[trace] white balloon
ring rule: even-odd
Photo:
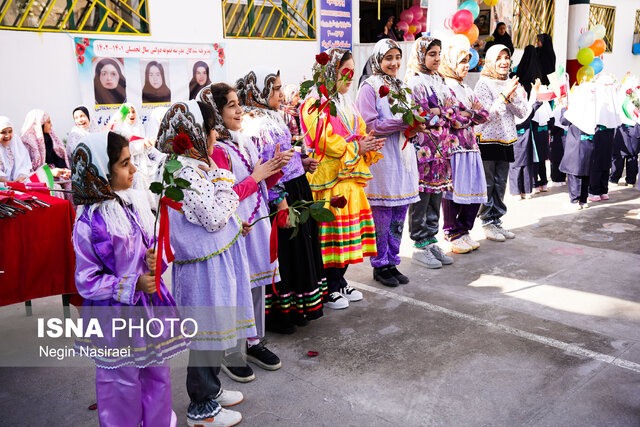
[[[591,30],[594,34],[596,39],[603,39],[606,34],[606,29],[604,25],[600,24],[597,24],[591,28]]]
[[[579,36],[578,41],[578,45],[580,49],[587,47],[589,47],[594,43],[596,39],[595,35],[593,31],[586,31]]]
[[[471,46],[469,40],[465,35],[461,34],[456,34],[451,38],[450,45],[454,47],[459,48],[462,50],[469,50]]]

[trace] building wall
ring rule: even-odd
[[[69,35],[62,33],[0,30],[0,56],[3,60],[0,66],[0,115],[8,115],[16,128],[20,128],[27,112],[34,108],[41,108],[50,113],[54,129],[59,136],[64,138],[73,125],[72,109],[81,103],[80,89],[76,84],[78,76],[72,37],[81,35]],[[283,41],[236,39],[224,39],[223,34],[222,10],[220,1],[202,0],[182,0],[179,7],[175,7],[176,3],[167,1],[149,1],[149,12],[152,36],[124,36],[86,35],[93,38],[165,42],[208,43],[221,42],[225,44],[227,74],[229,84],[256,65],[275,66],[281,69],[283,83],[298,83],[304,76],[309,77],[315,54],[319,51],[319,41]]]

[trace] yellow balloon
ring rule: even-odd
[[[484,0],[484,3],[488,6],[492,7],[496,5],[498,2],[498,0]]]
[[[416,27],[412,25],[410,25],[409,28],[409,33],[413,34],[414,33],[416,32]]]
[[[583,80],[587,81],[591,80],[594,76],[594,70],[591,66],[587,65],[582,67],[577,71],[577,75],[576,76],[578,84],[580,84]]]

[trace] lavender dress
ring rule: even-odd
[[[191,340],[190,348],[194,350],[222,350],[234,347],[239,339],[255,336],[256,329],[248,270],[246,266],[247,256],[240,220],[234,213],[238,205],[238,195],[232,190],[236,179],[230,171],[219,169],[207,172],[198,169],[198,161],[181,157],[181,162],[186,166],[178,173],[179,177],[189,180],[191,184],[200,194],[190,191],[185,192],[183,211],[179,212],[170,209],[170,223],[171,241],[176,257],[172,271],[173,291],[184,317],[194,317],[198,323],[198,332]]]
[[[132,234],[124,236],[110,233],[102,216],[97,209],[91,214],[87,208],[81,215],[74,227],[73,240],[76,257],[76,286],[81,296],[85,299],[80,313],[86,324],[90,319],[95,318],[99,321],[104,337],[79,338],[75,341],[77,347],[120,349],[130,348],[128,355],[97,355],[92,358],[98,367],[112,369],[127,366],[144,367],[154,364],[160,364],[179,353],[186,350],[187,343],[179,334],[172,337],[169,328],[164,328],[164,332],[156,338],[144,333],[142,338],[138,333],[130,335],[125,332],[112,331],[112,318],[124,318],[138,324],[151,318],[165,319],[182,317],[176,308],[176,303],[163,282],[159,282],[162,300],[158,294],[149,295],[136,290],[136,283],[141,275],[149,272],[145,259],[146,250],[152,246],[153,241],[151,236],[147,236],[139,225],[137,218],[127,206],[125,211],[132,225]],[[163,265],[163,271],[168,266]]]

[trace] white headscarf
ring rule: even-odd
[[[565,118],[584,133],[592,135],[595,133],[596,122],[595,105],[595,86],[593,82],[584,82],[579,85],[574,86],[573,91],[569,94],[568,101],[568,107],[565,113]]]
[[[164,116],[169,109],[169,107],[157,107],[153,109],[145,126],[145,133],[148,139],[155,144],[158,134],[159,128]]]
[[[125,103],[111,116],[112,130],[124,136],[129,139],[133,136],[144,138],[146,137],[145,130],[140,118],[142,113],[141,109],[131,103]],[[133,124],[126,123],[128,112],[132,107],[136,113],[136,118]],[[123,113],[127,112],[127,114]]]
[[[46,163],[46,149],[43,129],[43,125],[49,117],[47,113],[40,109],[34,109],[29,112],[26,117],[21,131],[20,138],[29,151],[32,163],[32,170],[36,170]],[[52,128],[48,135],[52,138],[54,152],[69,165],[69,163],[64,145]]]
[[[614,129],[618,127],[622,124],[622,117],[620,116],[621,106],[618,102],[617,85],[614,79],[608,76],[604,75],[597,78],[595,85],[595,124]]]
[[[14,181],[21,177],[25,177],[29,176],[31,168],[31,160],[27,149],[22,142],[19,137],[16,130],[8,117],[4,116],[0,116],[0,129],[13,128],[13,136],[8,146],[0,145],[0,177],[10,181]]]
[[[626,91],[629,89],[635,90],[640,84],[637,77],[628,74],[624,79],[620,85],[618,92],[618,104],[620,108],[619,113],[622,119],[622,123],[629,126],[633,126],[640,122],[640,118],[638,122],[633,119],[627,116],[623,109],[623,105],[626,100],[627,96]]]
[[[391,49],[398,49],[402,55],[402,50],[396,41],[386,38],[379,41],[375,44],[373,52],[370,58],[373,74],[364,81],[369,84],[375,89],[376,95],[379,91],[380,87],[387,86],[392,92],[400,92],[405,86],[401,79],[386,74],[382,69],[381,63],[384,57]]]

